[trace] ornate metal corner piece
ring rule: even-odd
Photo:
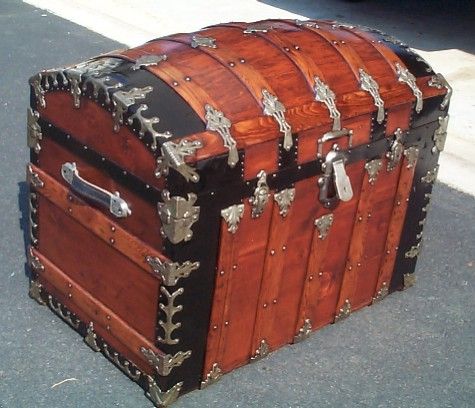
[[[389,172],[395,169],[398,165],[404,152],[404,145],[402,140],[404,133],[399,127],[394,134],[394,139],[391,144],[390,151],[386,153],[387,160],[388,158],[387,165],[387,171]]]
[[[437,166],[432,170],[427,171],[426,175],[421,178],[421,182],[423,182],[429,184],[434,183],[437,178],[438,173],[439,165],[435,165]]]
[[[283,133],[284,137],[283,146],[285,150],[289,151],[293,145],[292,132],[291,127],[287,121],[285,117],[285,113],[286,109],[284,105],[278,100],[277,96],[273,95],[268,90],[264,89],[262,91],[263,99],[262,101],[264,106],[263,113],[267,116],[271,116],[275,119],[279,126],[279,131]]]
[[[288,188],[274,194],[274,199],[278,205],[280,210],[279,213],[282,217],[286,217],[289,211],[291,205],[295,198],[295,188]]]
[[[147,376],[148,386],[148,390],[145,395],[154,403],[157,408],[165,408],[172,404],[177,399],[183,385],[183,382],[179,382],[166,392],[162,391],[158,386],[155,381],[151,376]]]
[[[341,130],[341,114],[336,106],[336,96],[334,92],[330,89],[328,85],[324,82],[317,76],[314,77],[315,85],[314,84],[315,100],[321,102],[325,104],[330,114],[330,118],[333,119],[333,131],[337,131]]]
[[[257,175],[258,179],[256,188],[255,188],[253,196],[249,200],[250,205],[251,203],[252,209],[251,214],[252,218],[258,218],[263,212],[265,207],[269,200],[270,192],[267,182],[267,176],[266,171],[262,170]]]
[[[128,91],[123,91],[119,90],[112,95],[113,106],[113,110],[112,114],[114,121],[114,125],[113,130],[118,133],[120,127],[123,123],[123,116],[127,111],[129,107],[135,104],[137,100],[145,99],[147,94],[153,91],[153,89],[150,85],[142,88],[133,88]]]
[[[39,282],[32,280],[30,283],[28,295],[33,299],[39,304],[41,305],[45,305],[45,301],[43,299],[41,295],[42,291],[42,286]]]
[[[205,37],[197,35],[193,35],[192,37],[191,46],[193,48],[204,47],[213,48],[217,48],[216,41],[217,40],[211,37]]]
[[[447,92],[440,106],[441,109],[444,110],[446,109],[450,101],[453,92],[452,88],[448,83],[445,78],[442,74],[438,73],[430,78],[428,82],[429,87],[434,87],[438,89],[442,89],[444,86],[447,90]]]
[[[417,257],[418,256],[419,256],[422,246],[422,245],[423,244],[419,243],[410,248],[409,250],[405,252],[405,258],[412,259]]]
[[[413,168],[415,165],[417,161],[419,153],[419,149],[416,147],[412,146],[407,149],[404,150],[404,156],[406,157],[407,161],[407,168]]]
[[[310,335],[312,331],[312,325],[310,319],[305,319],[304,322],[303,326],[300,328],[298,333],[294,336],[293,343],[298,343],[308,338]]]
[[[42,140],[42,131],[41,127],[38,122],[39,118],[39,113],[31,108],[27,108],[27,146],[33,149],[37,154],[40,152],[41,148],[39,141]]]
[[[362,90],[366,91],[373,97],[375,105],[377,109],[377,116],[376,120],[380,125],[384,120],[385,116],[384,107],[384,102],[381,98],[379,91],[379,85],[367,72],[360,68],[359,70],[360,76],[360,86]]]
[[[199,262],[193,262],[187,261],[181,264],[177,262],[173,262],[169,261],[162,262],[158,257],[148,256],[146,258],[147,263],[151,266],[152,270],[159,275],[162,281],[163,285],[168,286],[175,286],[180,278],[186,278],[195,270],[199,268],[200,264]]]
[[[191,156],[195,154],[197,149],[202,148],[203,146],[202,142],[197,140],[193,141],[189,141],[186,139],[182,139],[177,143],[171,141],[165,142],[161,147],[162,156],[157,158],[157,166],[155,172],[155,176],[159,178],[162,176],[167,176],[169,172],[169,168],[172,168],[182,175],[187,181],[198,182],[200,178],[195,168],[192,167],[186,163],[185,158],[187,156]]]
[[[128,124],[132,126],[135,120],[137,120],[139,124],[139,136],[143,137],[147,131],[149,133],[153,140],[150,148],[154,151],[157,149],[158,145],[157,140],[161,138],[166,140],[172,136],[169,132],[161,133],[154,129],[154,125],[160,122],[160,119],[157,117],[147,118],[143,117],[142,112],[148,110],[148,106],[145,104],[141,104],[133,114],[129,116],[128,120]]]
[[[124,358],[122,363],[119,356],[119,353],[115,351],[111,353],[109,350],[109,346],[105,343],[103,345],[103,352],[107,359],[115,365],[124,373],[131,379],[134,381],[138,381],[142,373],[136,366]]]
[[[33,90],[34,95],[35,93],[35,98],[37,102],[41,108],[46,108],[45,91],[42,86],[42,75],[43,74],[39,73],[29,79],[29,83]]]
[[[318,230],[319,234],[318,238],[322,240],[326,239],[326,238],[333,223],[334,217],[335,216],[331,213],[322,216],[315,220],[314,224]]]
[[[432,148],[432,152],[434,153],[443,151],[445,147],[445,145],[447,134],[448,123],[449,119],[449,115],[448,114],[444,117],[440,117],[438,118],[439,126],[435,131],[433,137],[434,143],[434,147]]]
[[[82,91],[86,93],[88,85],[92,85],[93,95],[96,100],[99,98],[100,92],[104,96],[106,104],[110,104],[111,101],[109,91],[115,89],[123,88],[123,84],[115,79],[109,75],[92,74],[85,79],[82,86]]]
[[[84,338],[85,343],[93,350],[96,352],[102,351],[101,350],[97,343],[97,336],[94,330],[94,326],[93,322],[90,322],[87,328],[86,335]]]
[[[27,166],[27,180],[28,184],[36,189],[42,188],[44,187],[44,183],[40,178],[38,173],[34,172],[32,167],[30,163]]]
[[[207,130],[214,131],[218,133],[223,140],[224,147],[229,150],[228,159],[228,166],[233,167],[239,162],[239,157],[237,148],[237,144],[235,140],[232,136],[230,132],[231,126],[231,121],[225,116],[223,112],[219,111],[207,103],[205,106],[206,115],[205,113],[205,118],[207,122],[206,125]]]
[[[367,170],[368,174],[368,180],[371,185],[374,185],[377,179],[380,170],[382,166],[382,160],[380,159],[373,159],[365,164],[365,169]]]
[[[174,367],[181,366],[184,361],[191,356],[191,349],[185,352],[179,351],[175,355],[163,354],[159,354],[154,352],[153,350],[142,347],[141,350],[142,353],[147,360],[155,369],[159,376],[168,376]]]
[[[75,315],[68,310],[59,302],[54,300],[52,296],[48,294],[48,304],[51,309],[63,320],[76,330],[78,330],[81,322]]]
[[[166,54],[161,54],[159,55],[144,55],[140,57],[136,60],[134,65],[130,68],[133,70],[138,70],[144,67],[153,66],[159,65],[158,64],[163,61],[166,61],[168,57],[167,56]]]
[[[260,360],[267,356],[270,352],[270,349],[268,344],[265,340],[261,340],[259,347],[255,352],[254,356],[251,357],[251,362],[255,362]]]
[[[223,374],[221,369],[220,368],[217,363],[214,363],[211,370],[210,371],[206,376],[206,377],[201,383],[201,384],[200,388],[203,389],[217,382],[221,379]]]
[[[158,325],[163,328],[164,337],[158,336],[157,340],[162,344],[175,345],[179,343],[179,339],[172,338],[172,335],[175,330],[181,327],[181,323],[179,322],[174,323],[173,320],[175,314],[183,310],[183,305],[175,305],[176,298],[184,293],[184,289],[180,288],[172,293],[170,293],[164,286],[160,286],[160,290],[166,299],[166,303],[159,302],[160,310],[165,314],[166,320],[159,320]]]
[[[407,68],[403,67],[398,63],[396,63],[396,69],[399,82],[405,83],[412,91],[416,99],[416,104],[415,109],[418,114],[423,108],[423,95],[421,91],[418,87],[416,82],[416,78],[414,76]]]
[[[228,226],[228,231],[234,235],[238,229],[239,223],[243,217],[244,213],[244,204],[236,204],[221,210],[221,215],[227,224]]]
[[[413,273],[408,273],[403,275],[403,283],[404,289],[406,289],[413,286],[416,282],[416,275]]]
[[[339,312],[335,317],[335,323],[344,319],[351,315],[351,304],[349,300],[350,299],[346,299],[343,305],[339,310]]]
[[[158,203],[158,212],[162,222],[162,235],[170,240],[174,244],[184,241],[189,241],[193,235],[191,228],[195,222],[199,220],[200,206],[193,206],[197,199],[196,193],[188,193],[187,198],[176,196],[171,197],[169,191],[165,189],[162,192],[163,203]]]
[[[373,304],[378,302],[384,299],[389,293],[389,288],[386,282],[383,282],[381,288],[378,290],[373,298],[372,302]]]
[[[45,268],[43,264],[40,260],[33,252],[32,247],[28,247],[28,264],[32,270],[32,271],[36,273],[40,273],[44,271]]]

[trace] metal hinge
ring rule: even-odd
[[[162,391],[151,376],[147,376],[148,385],[148,389],[145,395],[154,403],[156,407],[161,408],[165,408],[172,404],[177,399],[183,385],[183,382],[179,382],[167,391]]]
[[[239,222],[243,218],[244,212],[244,204],[236,204],[221,210],[221,215],[227,224],[228,226],[228,231],[233,234],[235,234],[238,228]]]
[[[159,65],[158,64],[163,61],[166,61],[168,57],[165,53],[160,55],[144,55],[138,58],[135,62],[135,64],[130,68],[133,70],[138,70],[144,67],[153,66]]]
[[[162,192],[163,203],[158,203],[158,211],[162,224],[161,232],[163,236],[169,239],[174,245],[182,241],[188,241],[192,238],[193,232],[191,229],[192,225],[199,220],[200,207],[192,205],[196,202],[197,198],[196,194],[192,193],[188,193],[188,199],[178,196],[170,197],[170,193],[165,188]]]
[[[438,89],[442,89],[444,86],[447,90],[447,92],[441,104],[440,105],[441,110],[445,110],[449,103],[453,92],[452,88],[448,83],[445,78],[442,74],[438,73],[430,78],[427,84],[431,87],[434,87]]]
[[[278,204],[279,208],[279,213],[284,219],[287,215],[290,207],[295,198],[295,188],[288,188],[274,194],[274,199],[277,204]]]
[[[196,35],[192,36],[191,46],[192,48],[203,47],[213,48],[217,48],[216,41],[217,40],[211,37],[204,37]]]
[[[439,127],[435,130],[433,137],[434,142],[434,146],[432,149],[432,153],[440,152],[444,150],[447,134],[448,123],[449,119],[449,115],[447,113],[447,116],[438,118],[439,123]]]
[[[115,132],[119,131],[120,127],[123,123],[123,116],[127,111],[129,107],[135,104],[137,100],[141,99],[145,99],[147,94],[153,91],[153,87],[148,86],[141,88],[133,88],[128,91],[119,91],[115,92],[112,96],[113,106],[113,110],[112,115],[114,120],[114,124],[113,128]]]
[[[236,141],[232,136],[230,132],[231,125],[231,121],[225,117],[223,112],[219,111],[210,105],[206,103],[205,108],[206,113],[205,118],[207,122],[206,125],[207,130],[215,131],[220,135],[223,140],[224,146],[229,150],[228,161],[228,165],[233,168],[239,160],[239,158]]]
[[[387,171],[389,172],[395,169],[399,163],[404,152],[404,146],[402,140],[404,134],[399,127],[394,134],[394,139],[391,144],[390,151],[386,153],[387,160]]]
[[[263,99],[263,103],[264,107],[263,112],[266,116],[272,116],[276,121],[278,123],[280,132],[282,132],[284,136],[283,146],[286,151],[289,151],[293,145],[292,132],[291,127],[287,121],[285,117],[286,108],[278,99],[275,95],[271,94],[268,90],[264,89],[262,91]]]
[[[334,215],[331,213],[322,216],[316,219],[314,222],[315,227],[318,229],[319,233],[318,238],[322,240],[326,239],[326,238],[333,223],[334,219]]]
[[[359,69],[360,77],[360,83],[361,89],[367,91],[373,97],[375,106],[376,106],[378,111],[377,116],[377,122],[381,124],[384,120],[385,116],[384,107],[384,102],[381,98],[379,91],[379,86],[377,82],[366,72],[361,68]]]
[[[421,91],[418,87],[416,82],[416,78],[414,76],[407,68],[403,67],[398,63],[396,63],[396,69],[398,77],[398,81],[404,83],[410,87],[413,93],[416,98],[416,104],[415,109],[418,114],[423,108],[423,95]]]
[[[162,144],[161,149],[162,156],[157,158],[157,166],[155,172],[155,176],[159,178],[162,176],[167,176],[169,172],[169,168],[172,168],[182,175],[187,181],[198,182],[200,178],[195,168],[192,167],[185,162],[185,157],[194,155],[197,149],[202,148],[203,146],[202,142],[197,140],[191,141],[182,138],[178,143],[171,141],[166,142]]]
[[[251,203],[252,209],[251,214],[252,218],[258,218],[263,212],[266,205],[269,200],[270,193],[269,192],[269,188],[267,182],[267,175],[265,171],[261,170],[257,175],[258,179],[256,188],[255,188],[253,196],[249,200],[250,205]]]
[[[315,99],[316,101],[324,103],[329,111],[330,116],[333,120],[333,130],[336,131],[341,130],[341,114],[336,106],[336,96],[334,92],[330,89],[328,85],[321,80],[318,76],[314,76],[315,86],[314,84]]]
[[[380,170],[382,166],[382,160],[380,159],[373,159],[365,164],[365,169],[367,170],[368,174],[368,180],[371,185],[374,185],[377,179]]]
[[[39,113],[31,108],[27,108],[27,143],[28,147],[32,148],[37,154],[40,152],[41,148],[39,141],[42,140],[42,131],[41,127],[38,122],[39,118]]]
[[[163,285],[168,286],[175,286],[179,280],[179,279],[186,278],[195,270],[199,268],[200,264],[199,262],[193,262],[187,261],[181,264],[177,262],[173,262],[169,261],[162,262],[159,257],[147,256],[146,260],[152,268],[152,270],[160,276]]]
[[[157,340],[161,343],[171,345],[175,345],[179,343],[179,339],[175,339],[171,337],[175,330],[181,327],[181,323],[179,322],[174,323],[173,318],[175,314],[183,310],[183,306],[174,304],[176,298],[184,293],[184,289],[180,288],[172,293],[167,290],[165,286],[160,286],[160,292],[166,297],[166,303],[159,303],[160,310],[164,312],[166,319],[165,321],[159,320],[158,324],[162,327],[164,333],[163,337],[159,336]]]
[[[180,351],[173,355],[167,354],[156,354],[153,350],[142,347],[141,350],[142,353],[149,363],[153,366],[157,373],[161,376],[168,376],[171,372],[173,368],[181,366],[184,361],[191,356],[191,350],[184,352]]]

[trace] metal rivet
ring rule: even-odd
[[[359,261],[357,264],[357,267],[361,267],[361,263]]]
[[[274,255],[275,254],[275,250],[272,249],[270,252],[271,255]]]
[[[288,52],[290,51],[290,48],[286,47],[284,47],[284,50]]]
[[[361,217],[360,215],[358,218],[358,222],[359,220],[361,222],[363,219],[362,215]]]
[[[107,320],[111,320],[111,316],[109,315],[107,315],[106,318]]]
[[[372,216],[372,214],[370,213],[368,213],[367,218],[371,218]]]
[[[72,213],[72,209],[70,208],[68,208],[68,212],[71,213]]]
[[[72,284],[70,283],[68,283],[68,287],[71,288],[72,288]]]
[[[286,245],[282,246],[282,250],[285,251],[286,250],[286,246],[284,246]]]
[[[124,170],[123,173],[123,175],[127,175],[127,171]]]
[[[111,226],[111,231],[113,232],[117,231],[116,230],[115,226]]]
[[[401,204],[401,202],[399,201],[397,201],[397,206],[400,206]]]
[[[83,149],[86,150],[89,148],[87,146],[83,146]]]
[[[277,173],[275,173],[271,176],[274,178],[278,177],[277,176]]]
[[[277,299],[274,299],[273,302],[273,304],[276,304],[277,303]]]
[[[343,40],[342,39],[341,44],[345,44],[345,41]]]
[[[240,61],[240,63],[245,63],[245,59],[242,58],[238,61]]]
[[[297,45],[296,45],[293,47],[297,50],[298,50],[301,48]]]
[[[390,254],[390,250],[388,250],[387,249],[386,254]]]
[[[348,270],[351,271],[352,270],[352,266],[348,266]]]
[[[235,63],[233,62],[229,62],[229,65],[232,67],[236,66],[235,65]]]
[[[223,271],[225,270],[221,270],[220,273],[221,276],[223,276],[225,272]]]
[[[227,326],[229,325],[229,321],[225,321],[224,325]]]
[[[219,326],[215,325],[213,326],[213,330],[216,330],[218,327]]]
[[[105,160],[105,157],[101,157],[101,161],[104,162],[105,162],[106,158]]]
[[[69,197],[67,197],[69,201],[72,201],[73,199],[74,198],[70,195],[67,196]]]
[[[309,277],[309,281],[312,281],[314,277],[312,276],[314,275],[310,275]]]
[[[109,325],[107,325],[106,328],[107,331],[111,331],[109,330],[111,329]]]
[[[297,168],[299,169],[297,170],[299,170],[303,169],[302,168],[301,164],[300,166],[299,164]]]
[[[186,78],[185,76],[185,81],[189,81],[187,82],[191,81],[191,77],[187,76]]]
[[[236,270],[237,269],[237,265],[233,265],[233,270]]]
[[[114,238],[110,238],[110,243],[113,244],[115,243],[115,239]]]
[[[69,134],[65,136],[67,137],[65,138],[70,139],[71,136]]]
[[[177,81],[174,81],[172,82],[173,86],[178,86],[179,85]]]
[[[319,276],[323,276],[323,272],[319,272],[318,276],[319,274]]]
[[[68,293],[68,298],[72,298],[72,294],[70,293]]]
[[[406,202],[409,202],[409,198],[406,198]]]
[[[267,308],[268,304],[267,306],[267,303],[264,303],[263,306],[265,308]]]

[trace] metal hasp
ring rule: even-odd
[[[75,163],[65,162],[61,168],[61,174],[63,178],[70,186],[72,190],[78,194],[91,200],[109,209],[110,213],[119,218],[124,218],[131,215],[131,211],[126,201],[120,197],[119,192],[112,193],[93,184],[87,181],[80,176]]]
[[[171,345],[175,345],[179,343],[179,339],[172,338],[173,332],[181,326],[180,322],[173,323],[173,318],[175,314],[183,310],[183,305],[175,305],[176,298],[184,293],[184,289],[180,288],[172,293],[169,292],[165,286],[161,286],[160,291],[166,299],[166,303],[159,303],[160,310],[164,312],[166,319],[165,321],[159,320],[158,324],[162,327],[164,333],[163,337],[159,336],[157,340],[161,343]]]
[[[263,99],[262,101],[264,106],[263,113],[267,116],[271,116],[275,119],[279,126],[279,130],[284,136],[283,146],[286,151],[289,151],[293,145],[292,132],[291,127],[287,121],[285,117],[285,113],[286,109],[284,105],[278,100],[277,96],[270,93],[266,88],[262,90]]]
[[[140,57],[136,60],[134,65],[130,68],[133,70],[138,70],[144,67],[153,66],[159,65],[158,64],[163,61],[166,61],[168,57],[167,56],[166,54],[161,54],[159,55],[144,55]]]
[[[447,134],[448,123],[449,119],[449,115],[446,115],[448,116],[438,118],[439,126],[435,131],[433,137],[434,143],[434,147],[432,148],[432,152],[434,153],[443,151],[445,147],[445,145]]]
[[[113,128],[114,132],[119,132],[120,127],[123,123],[123,115],[127,112],[129,107],[135,104],[137,100],[144,99],[148,93],[152,92],[153,88],[150,86],[140,88],[133,88],[128,91],[119,91],[115,92],[112,96],[113,106],[113,110],[112,115],[114,120],[114,124]]]
[[[442,89],[444,86],[447,90],[447,92],[440,106],[441,109],[444,110],[446,109],[450,101],[453,92],[452,88],[448,83],[445,78],[442,74],[438,73],[430,78],[427,84],[431,87],[434,87],[438,89]]]
[[[339,310],[339,312],[335,317],[335,323],[348,317],[351,313],[351,304],[349,300],[350,299],[346,299],[343,305]]]
[[[167,376],[171,373],[172,369],[176,367],[181,366],[184,361],[191,356],[191,350],[184,352],[180,351],[173,355],[156,353],[152,350],[141,347],[141,352],[146,359],[154,368],[158,375],[163,376]]]
[[[193,237],[192,225],[199,219],[200,207],[193,204],[198,200],[196,194],[192,193],[188,193],[187,199],[180,196],[175,196],[171,197],[169,191],[165,189],[162,192],[163,203],[158,203],[158,212],[162,223],[161,232],[163,237],[169,239],[172,244],[177,244],[183,241],[188,241]]]
[[[251,203],[252,209],[251,214],[252,218],[258,218],[263,212],[265,207],[269,200],[270,192],[267,182],[267,175],[265,171],[261,170],[257,175],[258,179],[256,188],[255,188],[253,196],[249,200],[250,205]]]
[[[220,380],[223,374],[221,369],[220,368],[217,363],[214,363],[211,370],[210,371],[206,376],[206,377],[201,383],[201,384],[200,388],[203,389],[210,385],[215,383]]]
[[[314,222],[315,227],[318,229],[319,233],[318,238],[322,240],[326,239],[326,238],[333,223],[334,219],[334,215],[331,213],[322,216],[316,219]]]
[[[181,264],[177,262],[166,261],[162,262],[159,257],[147,256],[146,259],[147,263],[151,266],[153,271],[159,275],[162,281],[162,284],[166,286],[174,286],[178,283],[179,279],[186,278],[195,270],[199,268],[200,264],[199,262],[193,262],[187,261]]]
[[[305,319],[303,326],[300,328],[298,334],[294,336],[293,343],[298,343],[306,339],[310,336],[312,329],[312,325],[310,319]]]
[[[398,63],[396,63],[396,68],[398,79],[398,81],[404,83],[409,86],[413,93],[416,98],[416,103],[415,110],[418,114],[422,110],[423,106],[423,95],[421,91],[418,87],[416,82],[416,78],[414,76],[407,68],[403,67]]]
[[[333,130],[336,131],[341,130],[341,114],[336,106],[336,96],[334,92],[330,89],[328,85],[321,80],[318,76],[314,76],[315,86],[314,84],[315,100],[321,102],[325,104],[329,112],[330,116],[333,120]]]
[[[166,408],[171,404],[176,401],[183,385],[183,382],[179,382],[167,391],[162,391],[151,376],[147,376],[148,386],[148,390],[145,395],[152,401],[157,408]]]
[[[132,126],[135,120],[137,120],[139,124],[138,132],[140,137],[144,136],[147,131],[153,139],[153,141],[150,147],[154,152],[158,146],[157,139],[161,138],[166,140],[172,136],[170,132],[166,132],[162,133],[155,130],[153,126],[159,123],[160,119],[157,117],[147,118],[143,117],[142,112],[148,110],[148,106],[145,104],[141,104],[134,113],[128,119],[128,124]]]
[[[377,107],[377,116],[376,120],[380,125],[384,120],[385,116],[384,107],[384,102],[381,98],[379,91],[379,85],[367,72],[360,68],[359,70],[360,78],[360,86],[362,90],[366,91],[373,97],[375,106]]]
[[[217,132],[221,137],[223,141],[224,146],[229,150],[228,161],[228,165],[233,168],[239,160],[239,158],[236,141],[232,136],[230,132],[231,125],[231,121],[225,117],[223,112],[219,111],[207,103],[205,106],[206,115],[205,113],[206,125],[206,129],[208,130]]]
[[[228,231],[233,234],[235,234],[238,228],[239,223],[243,217],[244,213],[244,204],[236,204],[238,205],[233,205],[222,210],[221,211],[221,215],[228,226]]]
[[[38,122],[39,118],[39,112],[35,111],[29,107],[27,110],[27,143],[28,147],[33,149],[37,154],[40,152],[41,148],[39,141],[42,140],[42,131],[41,127]]]
[[[162,144],[161,149],[162,156],[157,158],[157,166],[155,172],[155,176],[159,178],[163,176],[167,176],[169,173],[169,168],[172,168],[182,175],[187,181],[198,182],[200,178],[195,168],[192,167],[185,162],[185,157],[194,155],[197,149],[201,148],[203,146],[202,142],[198,140],[190,141],[186,139],[182,139],[177,143],[169,141]]]
[[[274,199],[277,204],[278,204],[279,208],[279,213],[282,217],[286,217],[289,211],[291,205],[295,198],[295,188],[288,188],[274,194]]]
[[[270,349],[268,344],[265,340],[261,340],[259,347],[255,352],[255,353],[251,358],[251,362],[254,362],[259,360],[265,357],[270,353]]]
[[[204,37],[196,35],[192,36],[191,46],[192,48],[203,47],[213,48],[217,48],[216,41],[217,40],[211,37]]]
[[[394,139],[390,147],[390,151],[385,154],[388,160],[387,165],[387,171],[389,172],[395,169],[399,163],[402,157],[404,150],[404,145],[402,141],[403,135],[402,129],[398,128],[394,134]]]
[[[380,170],[382,166],[382,160],[380,159],[373,159],[365,164],[365,169],[367,170],[368,174],[368,180],[371,185],[374,185],[377,179]]]

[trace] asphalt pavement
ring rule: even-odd
[[[261,361],[234,371],[206,390],[193,392],[179,399],[174,406],[178,408],[201,407],[319,408],[324,407],[444,407],[462,408],[475,406],[475,326],[474,322],[475,222],[475,199],[436,182],[424,235],[424,248],[417,267],[417,285],[405,291],[393,294],[380,303],[355,313],[347,319],[316,332],[305,342],[283,348]],[[0,408],[29,408],[152,407],[141,389],[98,353],[94,353],[83,342],[81,337],[47,309],[38,305],[27,296],[28,282],[25,251],[27,217],[27,192],[24,173],[28,157],[25,126],[29,76],[42,69],[73,63],[122,46],[74,24],[14,0],[0,0],[0,290]]]

